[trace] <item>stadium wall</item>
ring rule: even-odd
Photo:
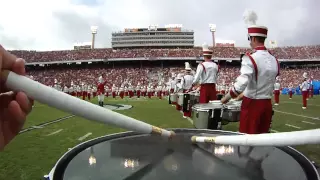
[[[312,81],[314,89],[313,92],[314,90],[313,94],[315,95],[319,95],[320,85],[320,81]],[[294,93],[294,94],[299,95],[301,95],[301,92],[300,87],[296,87]],[[282,90],[282,94],[288,94],[289,90],[288,88],[283,88]]]

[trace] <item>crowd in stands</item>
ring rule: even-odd
[[[22,50],[16,51],[10,51],[14,54],[19,57],[24,58],[28,62],[47,62],[54,61],[77,60],[106,59],[111,58],[142,58],[165,57],[199,57],[202,53],[202,48],[182,49],[128,49],[114,50],[110,48],[105,48],[103,49],[75,50],[51,51],[44,51],[40,52],[36,51],[26,51]],[[320,45],[315,46],[309,46],[287,47],[281,47],[270,49],[270,52],[274,55],[279,59],[307,59],[320,58]],[[251,50],[246,48],[230,47],[213,47],[213,57],[220,58],[239,58],[240,54]]]
[[[30,75],[32,75],[35,80],[40,82],[49,86],[54,84],[54,79],[56,79],[63,85],[69,86],[72,80],[76,84],[81,84],[82,82],[93,85],[97,84],[98,77],[104,74],[106,75],[107,85],[111,87],[113,83],[119,87],[123,82],[129,82],[134,85],[135,85],[139,82],[144,85],[151,83],[155,86],[157,85],[159,81],[167,82],[172,75],[172,73],[176,74],[184,72],[183,67],[164,68],[160,68],[156,67],[152,68],[97,68],[69,69],[36,70],[32,70],[27,73]],[[313,78],[313,80],[320,80],[320,74],[318,68],[304,68],[302,69],[281,69],[280,82],[282,87],[288,87],[289,83],[292,82],[294,86],[297,86],[303,82],[302,73],[307,72],[309,76]],[[239,74],[240,67],[229,67],[221,67],[217,84],[222,84],[224,82],[229,85]]]

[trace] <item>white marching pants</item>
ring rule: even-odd
[[[104,94],[100,94],[99,96],[98,94],[98,101],[100,102],[104,102]]]

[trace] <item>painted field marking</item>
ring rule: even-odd
[[[316,120],[320,120],[320,118],[318,117],[313,117],[301,115],[287,112],[276,110],[273,111],[277,112],[290,115],[302,117],[311,119]]]
[[[53,132],[45,136],[49,136],[60,133],[63,129],[59,129],[59,130]]]
[[[308,124],[315,125],[316,123],[305,121],[301,121],[304,123]]]
[[[279,131],[272,129],[269,131],[276,133],[280,132]]]
[[[298,104],[302,105],[302,103],[294,102],[286,101],[282,101],[283,103],[294,104]],[[320,105],[311,104],[307,103],[308,106],[315,106],[320,107]]]
[[[90,132],[86,134],[78,139],[80,141],[82,141],[91,135],[93,134]]]
[[[291,127],[297,129],[301,129],[301,127],[296,126],[288,124],[285,124],[286,126]]]
[[[40,126],[31,126],[32,128],[37,129],[42,129],[44,127]]]

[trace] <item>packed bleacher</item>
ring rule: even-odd
[[[202,48],[196,48],[189,49],[128,49],[114,50],[110,48],[99,49],[85,50],[74,50],[52,51],[26,51],[22,50],[16,51],[10,51],[14,54],[19,57],[26,59],[27,62],[48,62],[53,61],[76,60],[106,59],[111,58],[139,58],[166,57],[199,57],[202,53]],[[270,49],[271,53],[279,59],[309,59],[320,58],[320,44],[315,46],[308,46],[286,47],[281,47]],[[241,53],[247,52],[251,49],[244,48],[234,47],[213,47],[213,57],[220,58],[238,58]]]
[[[166,83],[171,76],[172,72],[176,74],[183,72],[183,66],[181,67],[161,68],[157,67],[151,68],[152,67],[140,68],[95,68],[71,69],[51,69],[36,71],[32,70],[27,73],[33,76],[35,80],[47,85],[54,85],[54,79],[57,79],[63,85],[69,86],[72,80],[76,84],[80,84],[83,82],[93,85],[97,83],[98,78],[101,74],[105,74],[110,86],[113,84],[120,86],[124,81],[130,81],[134,86],[139,82],[146,86],[149,83],[158,84],[159,80],[163,79]],[[315,80],[320,80],[319,68],[287,69],[281,69],[281,73],[280,80],[282,87],[288,87],[290,82],[297,86],[303,81],[302,74],[306,72]],[[221,84],[223,81],[227,84],[232,83],[239,74],[240,67],[222,67],[220,71],[218,80],[218,84]]]

